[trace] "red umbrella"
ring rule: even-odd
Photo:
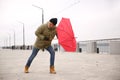
[[[73,33],[72,26],[70,20],[71,19],[66,18],[62,18],[62,19],[59,24],[57,28],[58,41],[60,45],[64,48],[65,51],[73,52],[76,51],[76,40],[74,36],[74,31]]]

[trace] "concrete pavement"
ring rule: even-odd
[[[101,54],[87,53],[73,53],[63,52],[65,53],[60,52],[56,52],[56,58],[55,65],[57,74],[49,74],[49,53],[45,51],[46,52],[42,52],[40,51],[34,60],[30,68],[30,73],[26,74],[23,72],[24,68],[24,66],[27,60],[31,53],[31,50],[2,50],[1,48],[0,53],[0,80],[120,80],[120,55]]]

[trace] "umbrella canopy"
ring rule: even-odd
[[[74,34],[70,20],[71,19],[66,18],[62,18],[57,28],[58,41],[60,45],[64,48],[65,51],[72,52],[76,51],[76,40],[74,36]]]

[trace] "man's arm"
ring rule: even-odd
[[[39,28],[35,31],[35,35],[42,40],[44,40],[44,35],[43,34],[44,28],[45,27],[42,26],[38,27]]]

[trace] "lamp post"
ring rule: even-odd
[[[15,39],[16,41],[15,36],[15,30],[14,32],[14,48],[15,46],[16,42]]]
[[[8,38],[5,38],[4,43],[4,48],[7,49],[8,45]]]
[[[12,49],[15,49],[16,41],[15,37],[16,39],[15,35],[16,36],[15,34],[15,30],[13,29],[9,29],[12,31],[13,41]]]
[[[42,25],[44,22],[44,12],[43,8],[40,7],[35,5],[31,5],[42,10]]]
[[[8,33],[9,37],[9,49],[11,46],[11,35],[9,34]]]
[[[13,45],[12,49],[15,49],[16,41],[16,40],[15,37],[16,39],[15,34],[15,30],[13,30]]]
[[[17,21],[23,25],[23,49],[25,49],[25,34],[24,23],[19,21]]]

